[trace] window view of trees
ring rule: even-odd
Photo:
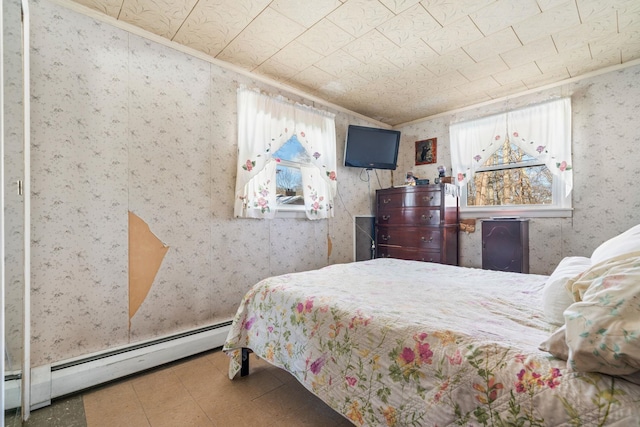
[[[291,138],[282,145],[272,156],[280,160],[276,168],[276,191],[278,203],[294,205],[299,204],[304,204],[303,196],[302,179],[299,164],[309,163],[309,155],[294,134]]]
[[[296,168],[278,165],[276,169],[276,188],[277,194],[283,194],[287,196],[293,196],[302,191],[301,184],[301,177],[300,170]]]
[[[544,164],[533,157],[528,155],[518,147],[506,140],[501,148],[488,158],[482,167],[478,169],[469,183],[467,197],[467,206],[531,205],[535,204],[539,205],[552,204],[552,173]]]

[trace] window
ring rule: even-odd
[[[452,154],[452,164],[461,192],[460,204],[462,217],[503,216],[571,216],[572,178],[570,136],[570,99],[564,99],[472,121],[450,125]]]
[[[553,175],[544,163],[525,153],[520,148],[506,140],[502,147],[495,152],[483,165],[479,167],[467,186],[467,206],[495,206],[518,205],[549,205],[553,203],[552,191]]]
[[[238,155],[234,215],[243,218],[272,219],[280,211],[293,211],[293,216],[301,215],[309,219],[320,219],[333,217],[333,198],[336,193],[336,148],[334,115],[308,106],[293,103],[280,96],[270,96],[255,90],[240,88],[238,92]]]
[[[302,182],[302,174],[300,169],[301,165],[309,164],[311,158],[294,134],[272,156],[278,163],[276,167],[276,193],[278,208],[280,210],[304,210],[304,194]]]

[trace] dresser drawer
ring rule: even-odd
[[[432,225],[436,226],[440,225],[440,209],[434,208],[428,208],[424,207],[420,208],[416,207],[417,208],[400,208],[383,210],[378,212],[376,219],[376,223],[379,225],[404,225],[427,226]]]
[[[442,192],[438,190],[416,190],[412,188],[406,191],[392,191],[378,194],[377,201],[377,210],[384,210],[388,208],[407,207],[414,207],[429,206],[440,207],[442,202]]]
[[[441,203],[441,191],[423,191],[417,192],[410,192],[405,195],[404,203],[403,207],[414,207],[431,206],[440,207]]]
[[[386,210],[390,208],[399,208],[403,206],[404,200],[404,193],[395,193],[391,192],[383,195],[379,194],[377,198],[377,207],[378,211]]]
[[[422,249],[430,249],[439,250],[441,243],[441,232],[439,228],[417,227],[387,227],[381,226],[376,228],[376,241],[380,244],[412,247]]]
[[[393,258],[419,261],[441,263],[441,253],[438,251],[421,250],[413,248],[379,245],[376,250],[377,256],[379,258]]]

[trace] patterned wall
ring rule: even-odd
[[[339,172],[339,194],[335,217],[329,221],[278,219],[270,221],[233,218],[236,157],[236,89],[241,83],[280,95],[281,91],[204,61],[41,0],[32,4],[32,210],[33,226],[32,261],[32,359],[35,366],[231,319],[243,294],[258,280],[274,274],[305,270],[353,260],[353,215],[369,214],[369,183],[361,180],[357,169],[342,168]],[[141,217],[160,240],[170,247],[147,297],[128,327],[128,210]],[[339,165],[343,162],[344,136],[348,123],[367,124],[361,120],[337,111]],[[388,172],[379,175],[383,186],[388,186]],[[290,94],[281,93],[293,100],[313,104]],[[333,244],[330,257],[327,248],[328,234]],[[373,177],[371,193],[379,186]]]
[[[582,80],[537,93],[482,107],[409,125],[403,127],[401,170],[413,170],[416,175],[432,178],[438,174],[434,166],[414,166],[412,155],[415,140],[438,137],[438,163],[451,167],[448,128],[449,123],[479,117],[544,101],[554,97],[572,97],[573,160],[574,166],[573,218],[535,218],[530,221],[530,269],[532,273],[550,274],[561,258],[567,256],[588,256],[600,243],[640,222],[640,192],[634,189],[634,183],[640,179],[640,152],[636,148],[640,139],[640,125],[637,118],[640,114],[640,65]],[[481,223],[477,223],[476,233],[460,235],[461,265],[481,268]]]
[[[7,0],[2,3],[3,10],[4,76],[4,110],[5,120],[3,124],[4,138],[4,160],[5,230],[5,269],[5,294],[3,299],[5,308],[5,372],[19,371],[21,367],[22,355],[24,260],[23,242],[24,238],[24,213],[23,197],[18,194],[17,181],[23,178],[23,104],[22,99],[23,83],[21,45],[20,0]]]

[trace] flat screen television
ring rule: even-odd
[[[395,170],[397,165],[397,161],[401,132],[394,130],[366,127],[353,125],[349,124],[345,143],[344,166],[371,169],[384,169]]]

